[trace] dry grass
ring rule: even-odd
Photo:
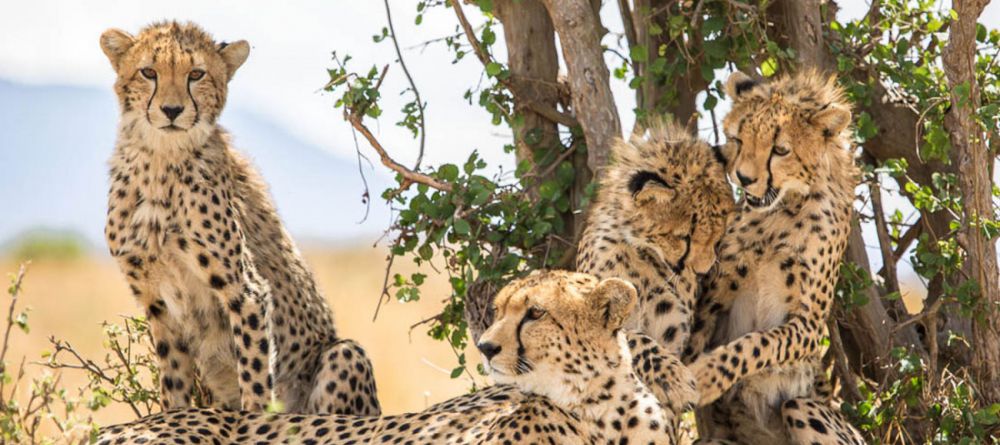
[[[405,304],[391,301],[383,305],[377,320],[372,321],[381,287],[385,261],[384,249],[354,248],[344,250],[307,252],[306,256],[335,313],[340,335],[356,339],[367,349],[374,363],[380,399],[385,412],[389,414],[420,410],[429,405],[466,392],[472,386],[468,380],[449,378],[449,372],[457,361],[447,344],[429,339],[423,326],[409,331],[411,325],[432,315],[441,307],[440,300],[448,295],[446,277],[431,275],[426,282],[423,301]],[[117,266],[108,258],[86,258],[66,261],[34,261],[24,281],[22,303],[31,307],[29,336],[16,335],[12,344],[11,362],[18,363],[23,355],[30,361],[41,361],[40,352],[50,349],[49,336],[69,341],[82,353],[95,358],[103,355],[101,321],[120,322],[120,315],[138,313]],[[131,412],[126,408],[114,407],[99,412],[95,418],[102,425],[131,419]],[[63,377],[64,387],[74,388],[83,384],[84,378],[81,373],[66,372]],[[16,262],[0,260],[0,272],[15,272]],[[43,372],[42,366],[29,366],[29,372]],[[398,261],[402,272],[406,272],[408,261]],[[475,363],[478,356],[470,355],[470,360]]]

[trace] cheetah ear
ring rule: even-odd
[[[656,184],[662,187],[668,187],[667,183],[657,173],[650,171],[638,171],[631,176],[628,185],[628,192],[634,197],[646,188],[647,185]]]
[[[588,297],[594,314],[605,328],[612,330],[619,329],[631,313],[636,303],[637,291],[631,283],[617,278],[610,278],[601,281]]]
[[[239,67],[241,67],[248,57],[250,49],[248,42],[244,40],[240,40],[232,43],[220,43],[218,51],[226,64],[228,77],[231,79]]]
[[[727,96],[735,100],[758,86],[759,82],[753,79],[747,75],[739,71],[735,71],[729,76],[724,89]]]
[[[810,122],[821,129],[825,137],[829,137],[840,133],[847,128],[851,121],[852,115],[850,109],[840,104],[831,104],[826,107],[812,116]]]
[[[108,58],[112,65],[117,70],[119,67],[119,62],[124,54],[134,45],[135,41],[131,35],[124,31],[112,28],[105,31],[100,38],[100,45],[102,50]]]

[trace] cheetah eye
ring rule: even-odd
[[[199,80],[203,78],[205,74],[205,70],[196,69],[192,70],[189,74],[189,80],[191,81],[195,81]]]
[[[144,68],[140,70],[140,72],[144,78],[148,78],[146,79],[154,80],[158,77],[156,71],[150,68]]]
[[[528,319],[533,320],[537,320],[541,318],[546,314],[545,310],[536,306],[533,306],[528,310],[527,315]]]
[[[785,147],[778,145],[774,145],[773,149],[774,153],[780,156],[785,156],[789,154],[790,150],[786,147]]]

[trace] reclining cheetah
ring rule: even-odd
[[[617,143],[612,149],[614,163],[607,168],[580,241],[577,270],[604,278],[617,277],[631,281],[639,291],[639,304],[626,326],[637,329],[657,339],[667,352],[679,356],[687,342],[694,311],[697,275],[706,273],[716,261],[716,246],[724,232],[727,218],[734,208],[733,193],[726,180],[725,167],[711,147],[673,123],[659,123],[649,128],[647,137],[633,137],[630,141]]]
[[[723,125],[728,141],[721,153],[729,160],[730,173],[744,191],[742,207],[722,238],[718,266],[708,278],[707,291],[700,301],[689,353],[701,353],[709,341],[722,345],[701,355],[691,364],[704,405],[723,398],[699,414],[699,429],[708,437],[750,444],[813,443],[865,443],[858,433],[833,408],[812,399],[813,385],[831,308],[839,263],[846,246],[858,172],[849,153],[851,112],[834,80],[810,71],[762,85],[737,72],[726,83],[727,94],[735,102]]]
[[[134,37],[120,30],[108,30],[100,37],[101,46],[117,73],[115,88],[120,104],[121,119],[116,147],[111,159],[109,202],[106,226],[106,240],[150,322],[161,371],[162,402],[165,409],[188,408],[197,378],[213,406],[258,410],[268,405],[274,396],[287,410],[375,415],[380,414],[370,362],[358,344],[337,337],[330,312],[310,272],[281,223],[264,184],[250,164],[229,145],[227,134],[215,123],[226,101],[227,83],[248,56],[249,46],[245,41],[217,43],[196,25],[168,22],[151,25]]]
[[[168,412],[100,431],[97,444],[139,443],[156,444],[236,443],[369,444],[498,444],[527,443],[547,444],[669,443],[670,413],[660,408],[653,394],[642,384],[632,368],[650,366],[644,359],[633,362],[625,332],[620,327],[635,305],[636,292],[633,286],[619,279],[600,280],[590,275],[567,272],[542,272],[511,283],[496,296],[496,320],[482,336],[479,347],[498,385],[439,404],[424,412],[383,417],[242,413],[206,409]],[[639,338],[639,343],[655,345],[653,340]],[[693,385],[693,376],[687,374],[688,385]]]

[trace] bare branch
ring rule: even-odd
[[[414,165],[413,170],[419,170],[423,158],[425,147],[425,136],[426,130],[424,114],[425,103],[421,99],[419,91],[406,65],[399,46],[392,20],[390,6],[388,0],[384,0],[386,17],[391,39],[400,65],[408,81],[413,92],[419,113],[420,137],[420,142],[418,155]]]

